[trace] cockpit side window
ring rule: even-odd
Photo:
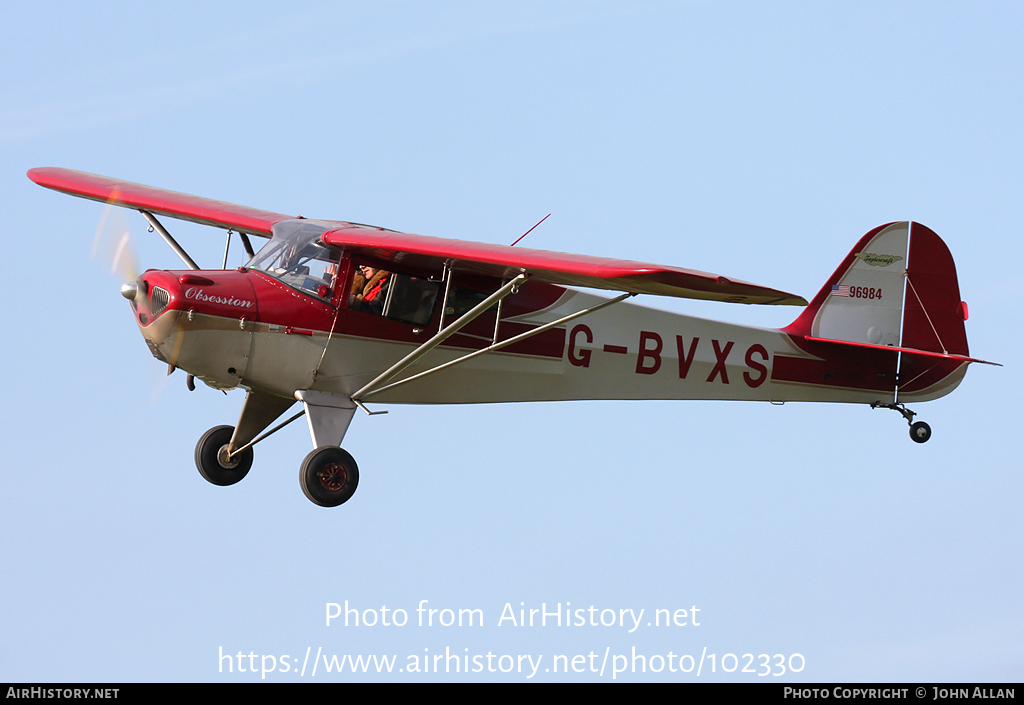
[[[447,320],[453,320],[460,317],[482,302],[489,294],[480,292],[463,287],[452,285],[444,315]],[[497,309],[498,304],[494,303],[486,311],[492,311]]]
[[[430,320],[439,288],[439,284],[423,278],[402,274],[396,274],[392,291],[388,298],[384,311],[384,315],[389,318],[417,325],[426,325]]]
[[[425,278],[404,273],[392,272],[366,264],[357,265],[351,289],[349,304],[351,309],[385,317],[389,319],[422,326],[429,323],[438,294],[440,283]]]

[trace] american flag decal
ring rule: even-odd
[[[832,296],[850,297],[850,285],[833,285],[831,293]]]

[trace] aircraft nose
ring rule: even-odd
[[[144,330],[152,328],[154,323],[164,318],[174,318],[170,314],[174,303],[181,298],[180,287],[173,276],[167,276],[167,273],[154,270],[150,270],[137,280],[125,283],[121,288],[121,295],[130,302],[138,324]]]

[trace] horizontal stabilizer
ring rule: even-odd
[[[854,342],[822,338],[810,336],[805,336],[806,340],[814,342],[836,343],[846,345],[899,352],[908,354],[939,358],[971,363],[978,363],[999,366],[1003,364],[966,356],[925,350],[915,348],[903,347]]]

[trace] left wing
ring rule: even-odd
[[[270,238],[272,224],[294,217],[286,215],[158,188],[84,172],[60,168],[47,167],[28,170],[27,176],[39,185],[76,196],[193,222]]]
[[[551,283],[628,292],[739,303],[807,306],[807,301],[800,296],[747,282],[700,271],[638,262],[400,233],[370,226],[346,224],[325,232],[321,238],[324,243],[384,261],[421,267],[439,269],[447,262],[457,269],[496,277],[511,278],[525,270],[532,278]]]
[[[796,295],[743,281],[699,271],[637,262],[399,233],[369,226],[338,222],[339,227],[328,230],[322,236],[322,242],[385,261],[439,269],[447,262],[461,270],[508,279],[525,270],[534,278],[555,284],[659,295],[740,303],[807,306],[807,301]],[[28,175],[36,184],[76,196],[193,222],[270,238],[272,225],[293,216],[248,207],[69,169],[47,167],[29,170]]]

